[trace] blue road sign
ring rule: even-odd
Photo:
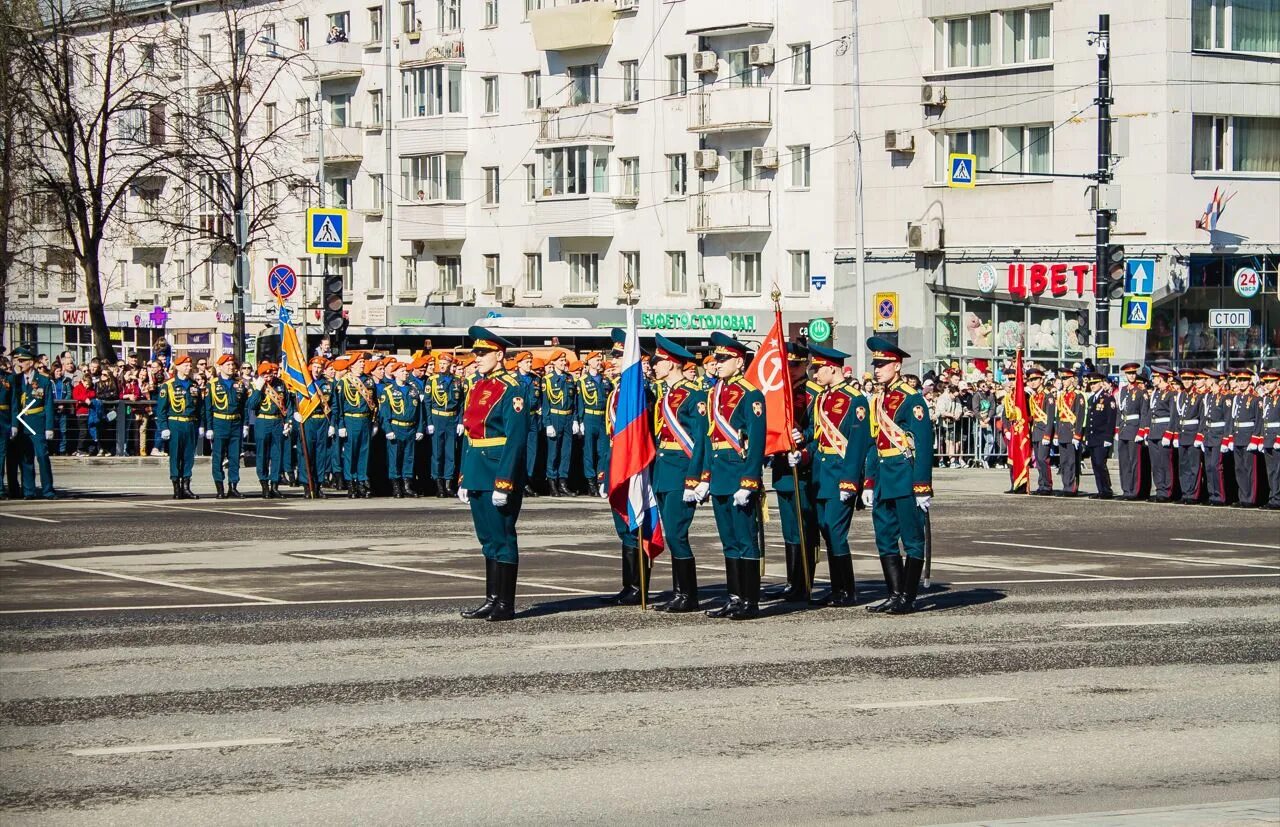
[[[342,209],[330,209],[312,208],[307,210],[307,252],[315,254],[333,254],[342,255],[347,253],[349,241],[347,233],[347,211]]]
[[[948,187],[969,188],[974,188],[976,184],[976,156],[971,154],[956,154],[949,155],[948,176]]]
[[[1144,296],[1150,296],[1154,293],[1155,271],[1155,259],[1127,259],[1125,263],[1126,269],[1126,277],[1125,292],[1131,295]]]
[[[297,277],[295,271],[287,265],[281,264],[272,268],[268,274],[268,289],[273,295],[282,300],[289,298],[297,289]]]
[[[1152,318],[1151,316],[1152,300],[1151,296],[1139,296],[1127,295],[1123,297],[1122,314],[1122,328],[1129,329],[1137,329],[1150,330]]]

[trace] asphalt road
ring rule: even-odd
[[[922,612],[904,619],[773,604],[759,622],[735,623],[598,606],[597,594],[617,590],[617,544],[604,502],[530,500],[521,519],[521,617],[507,625],[462,621],[455,610],[478,596],[481,572],[466,508],[450,500],[175,502],[162,498],[164,470],[145,465],[59,467],[60,480],[77,498],[50,503],[0,503],[0,811],[9,824],[489,823],[679,822],[931,824],[1098,813],[1070,823],[1157,823],[1149,808],[1165,808],[1161,823],[1280,823],[1280,517],[1263,512],[1003,496],[1000,472],[941,473],[934,521],[934,584]],[[865,514],[857,515],[853,535],[861,600],[874,600],[881,586]],[[700,512],[694,531],[706,599],[722,593],[713,522]],[[655,588],[670,585],[669,567],[658,562]],[[771,576],[780,568],[781,548],[770,547]]]

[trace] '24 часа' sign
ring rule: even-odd
[[[1095,265],[1090,263],[1031,263],[1009,263],[1007,270],[1007,290],[1014,298],[1027,298],[1038,297],[1046,293],[1054,297],[1063,297],[1071,293],[1078,297],[1095,291]]]
[[[641,329],[660,330],[690,330],[756,332],[756,317],[752,314],[728,314],[672,312],[641,312],[640,317],[640,325]]]

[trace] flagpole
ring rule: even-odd
[[[639,525],[636,532],[637,548],[637,563],[640,592],[640,607],[642,612],[647,611],[647,583],[646,572],[648,560],[642,537],[643,527],[642,521],[638,521]]]
[[[790,469],[793,481],[794,490],[793,503],[795,513],[807,592],[812,590],[812,581],[811,572],[808,562],[809,558],[801,499],[802,493],[797,466],[792,465]],[[771,296],[774,303],[777,322],[781,321],[780,299],[781,293],[775,286]],[[787,383],[790,387],[789,364],[787,370]],[[790,436],[793,451],[798,448]],[[794,399],[794,389],[789,387],[792,392],[792,399]],[[792,425],[794,431],[794,419]]]

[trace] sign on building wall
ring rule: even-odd
[[[1095,291],[1095,265],[1090,263],[1037,263],[1010,263],[1007,268],[1007,291],[1016,298],[1029,298],[1038,297],[1047,293],[1054,297],[1064,297],[1070,294],[1079,297]]]

